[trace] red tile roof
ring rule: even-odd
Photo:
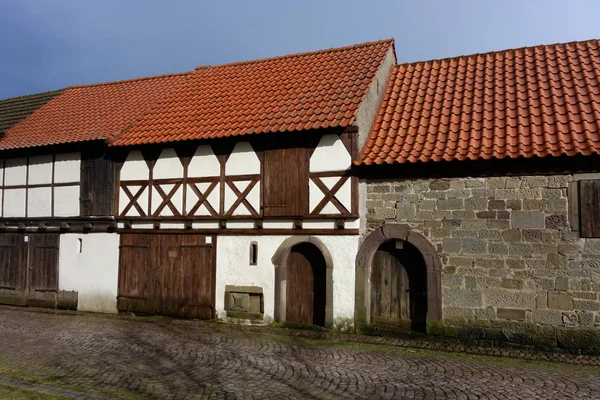
[[[447,59],[398,65],[393,71],[373,128],[357,164],[389,164],[452,160],[555,156],[600,154],[600,40],[588,41],[523,48]]]
[[[353,123],[361,102],[387,54],[393,47],[393,39],[340,48],[254,61],[198,68],[188,76],[180,89],[128,130],[112,144],[118,146],[225,137],[258,133],[277,132],[336,127],[348,127]]]
[[[75,87],[69,88],[35,111],[28,117],[6,131],[0,138],[0,150],[97,140],[110,140],[147,113],[162,99],[178,88],[185,78],[185,74],[173,74],[132,80]]]

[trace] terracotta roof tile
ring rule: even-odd
[[[82,86],[70,87],[36,110],[27,118],[8,129],[0,139],[0,150],[97,140],[110,140],[146,114],[162,99],[178,88],[185,78],[185,74],[174,74],[131,80]]]
[[[600,154],[600,40],[531,47],[439,60],[398,65],[393,70],[374,125],[357,164],[384,164],[479,159]]]
[[[124,133],[112,145],[120,146],[244,135],[258,133],[293,131],[331,127],[346,127],[352,124],[362,100],[387,54],[393,46],[393,39],[340,48],[254,61],[198,68],[187,77],[181,88]]]

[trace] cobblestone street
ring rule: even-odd
[[[458,354],[371,344],[341,343],[329,340],[315,340],[286,335],[284,330],[245,328],[215,323],[149,318],[119,317],[87,314],[36,312],[0,307],[0,374],[7,383],[34,381],[39,391],[46,387],[57,387],[64,391],[52,392],[66,397],[95,398],[304,398],[489,399],[562,399],[571,398],[600,399],[600,368]]]

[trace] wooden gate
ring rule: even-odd
[[[215,249],[212,243],[216,242],[216,237],[212,237],[211,243],[207,243],[205,235],[152,234],[122,234],[121,239],[120,254],[118,310],[141,313],[196,318],[214,318],[215,278]]]
[[[58,266],[59,234],[15,234],[0,234],[0,303],[16,305],[26,305],[52,308],[57,306],[58,284]]]
[[[326,265],[323,255],[317,247],[309,243],[301,243],[292,248],[287,259],[286,286],[286,322],[324,326],[325,320],[326,278]]]

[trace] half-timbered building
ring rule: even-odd
[[[369,130],[386,81],[395,60],[393,40],[227,65],[202,67],[184,74],[69,88],[11,128],[0,139],[5,211],[0,238],[10,250],[1,258],[6,293],[24,293],[19,304],[34,304],[30,294],[45,293],[46,305],[109,312],[123,311],[190,317],[289,322],[342,328],[354,326],[354,258],[358,248],[360,225],[359,183],[349,172]],[[30,282],[39,261],[45,263],[44,288]]]

